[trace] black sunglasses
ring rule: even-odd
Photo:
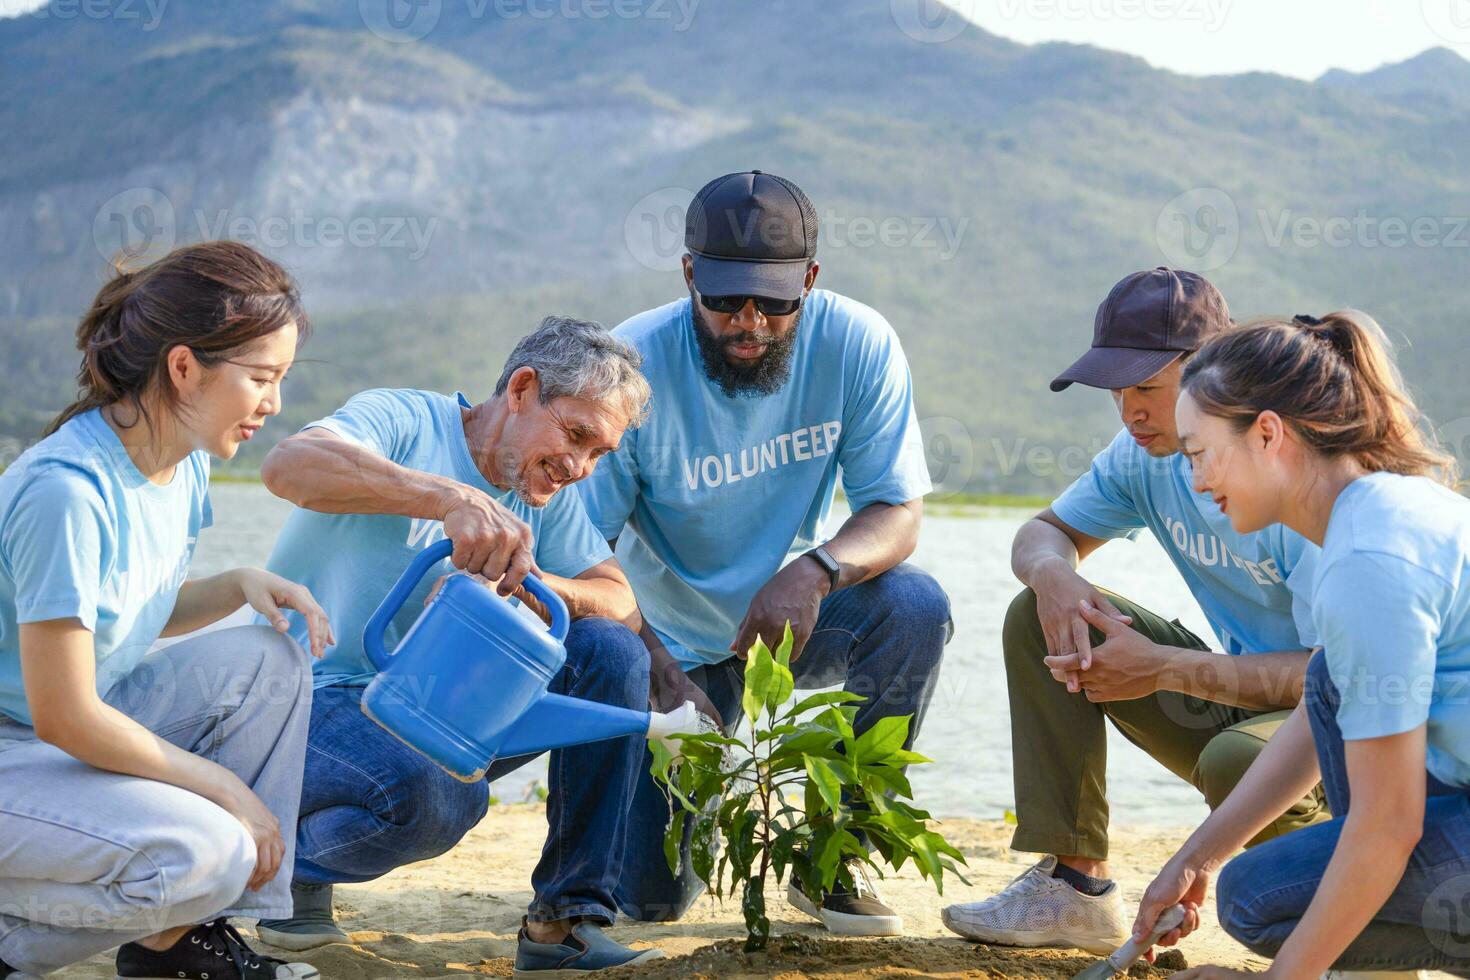
[[[713,312],[723,314],[734,314],[743,308],[748,300],[752,300],[761,314],[768,317],[791,315],[799,309],[802,303],[802,296],[792,300],[783,300],[764,297],[736,295],[732,296],[710,296],[700,293],[701,305]]]

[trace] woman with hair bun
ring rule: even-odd
[[[1345,311],[1324,317],[1262,322],[1231,331],[1203,348],[1185,369],[1176,420],[1200,490],[1210,493],[1242,533],[1280,522],[1323,547],[1311,607],[1321,646],[1309,663],[1303,702],[1231,794],[1170,861],[1147,890],[1134,929],[1145,935],[1164,909],[1181,901],[1188,910],[1183,928],[1164,938],[1169,944],[1196,928],[1210,878],[1219,870],[1218,913],[1224,929],[1255,952],[1274,958],[1267,975],[1308,980],[1329,971],[1413,971],[1427,967],[1470,975],[1470,509],[1470,501],[1454,492],[1456,466],[1421,430],[1420,416],[1398,377],[1377,324],[1361,312]],[[1228,858],[1260,828],[1317,781],[1320,774],[1334,818]],[[1217,977],[1232,972],[1207,966],[1187,971],[1185,977]]]
[[[243,243],[209,242],[178,249],[144,269],[117,275],[104,285],[77,330],[80,396],[0,478],[0,975],[46,973],[116,946],[118,976],[266,980],[316,977],[317,970],[256,954],[228,923],[228,917],[290,914],[289,876],[296,823],[312,688],[308,657],[287,635],[283,607],[301,611],[310,622],[313,654],[332,641],[325,615],[306,589],[257,568],[185,580],[198,532],[210,525],[209,456],[229,459],[281,406],[280,385],[309,326],[295,284],[282,268]],[[248,604],[276,625],[216,630],[149,653],[159,638],[197,631]]]

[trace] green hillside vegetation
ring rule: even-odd
[[[265,5],[176,5],[153,33],[83,19],[0,22],[0,83],[19,97],[0,101],[0,128],[17,134],[0,177],[0,212],[26,217],[43,196],[60,216],[61,239],[49,253],[20,229],[0,232],[3,368],[0,435],[23,443],[67,396],[76,363],[69,330],[103,273],[90,233],[96,206],[142,165],[165,167],[191,205],[208,211],[271,195],[336,214],[408,214],[438,221],[430,247],[419,262],[385,250],[277,252],[300,275],[318,330],[288,385],[288,411],[239,462],[246,472],[272,441],[366,386],[411,385],[487,394],[513,341],[549,312],[586,316],[609,323],[682,294],[678,273],[645,269],[624,242],[630,208],[659,188],[695,189],[716,174],[757,166],[798,180],[824,220],[821,283],[877,307],[902,336],[938,457],[951,459],[948,490],[1046,492],[1062,484],[1117,425],[1107,394],[1078,388],[1056,396],[1045,385],[1090,343],[1093,309],[1115,280],[1136,269],[1197,258],[1156,236],[1164,207],[1190,188],[1219,189],[1233,210],[1234,254],[1197,254],[1238,317],[1359,307],[1375,315],[1400,344],[1401,365],[1433,418],[1453,425],[1470,415],[1463,375],[1461,285],[1470,244],[1465,202],[1470,200],[1470,63],[1444,50],[1360,76],[1336,71],[1315,84],[1267,74],[1193,79],[1153,69],[1138,59],[1080,46],[1012,44],[972,27],[949,44],[920,44],[897,30],[884,0],[704,0],[685,32],[664,21],[472,17],[479,5],[444,2],[440,24],[420,43],[392,44],[366,32],[353,4],[296,0]],[[410,135],[363,188],[325,190],[284,162],[349,151],[359,103],[435,122],[419,144]],[[196,173],[199,159],[218,167],[220,141],[249,132],[222,172]],[[281,123],[283,107],[306,99],[319,108],[306,125]],[[1426,227],[1425,244],[1392,242],[1394,222]],[[860,232],[886,222],[902,231],[891,244]],[[594,123],[612,126],[589,147],[574,142]],[[1323,239],[1323,222],[1349,228],[1343,243]],[[643,143],[651,130],[669,143],[655,151]],[[502,130],[510,113],[533,128]]]

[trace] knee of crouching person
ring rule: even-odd
[[[1212,810],[1218,807],[1228,797],[1265,745],[1260,738],[1245,732],[1226,730],[1217,735],[1208,742],[1197,760],[1195,770],[1195,782]]]
[[[597,699],[646,711],[648,700],[649,653],[642,639],[621,623],[601,617],[590,617],[572,622],[566,642],[568,662],[583,680],[597,680],[608,689],[608,697]]]

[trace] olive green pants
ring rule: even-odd
[[[1106,720],[1110,720],[1126,738],[1201,792],[1212,810],[1226,798],[1271,736],[1289,716],[1290,711],[1259,712],[1167,691],[1130,701],[1094,703],[1054,679],[1043,659],[1048,653],[1032,590],[1026,589],[1012,602],[1004,622],[1003,643],[1010,703],[1017,824],[1011,847],[1021,851],[1107,859],[1109,808],[1106,796]],[[1107,593],[1119,610],[1133,619],[1133,627],[1159,644],[1207,651],[1207,645],[1177,622],[1171,622],[1121,597]],[[1330,818],[1320,786],[1252,840],[1254,844]],[[1105,638],[1094,628],[1092,642],[1099,645]]]

